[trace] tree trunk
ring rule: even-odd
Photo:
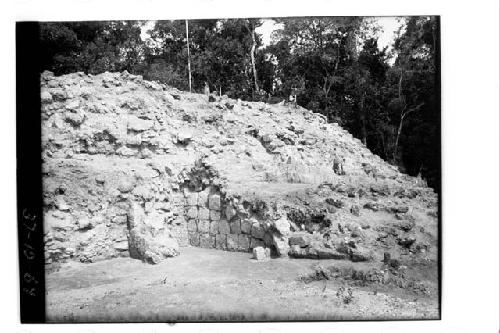
[[[396,160],[398,149],[399,140],[402,129],[403,122],[405,115],[404,111],[406,107],[406,105],[402,106],[402,107],[399,126],[398,129],[395,144],[393,155],[393,163],[396,163]],[[403,104],[402,95],[402,88],[403,70],[404,69],[400,68],[400,77],[398,85],[398,98],[401,104],[402,102]]]
[[[259,90],[257,74],[255,62],[255,53],[256,45],[255,32],[255,28],[253,25],[251,31],[252,41],[251,56],[252,68],[253,72],[254,80],[255,91],[258,92]]]
[[[361,100],[360,107],[361,128],[362,140],[363,143],[366,147],[367,143],[367,139],[366,120],[366,112],[364,107],[364,103],[366,95],[366,91],[365,91]]]
[[[191,72],[190,58],[189,39],[188,20],[186,20],[186,34],[187,48],[188,66],[189,87],[189,91],[192,92]]]
[[[398,151],[398,146],[400,135],[401,134],[404,117],[402,116],[401,116],[399,125],[396,138],[394,151],[393,156],[393,163],[396,163],[396,159]]]

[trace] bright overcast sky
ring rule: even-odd
[[[398,17],[379,17],[375,19],[378,24],[382,27],[382,30],[378,36],[378,45],[381,50],[386,46],[390,46],[394,40],[396,32],[400,25],[398,21]],[[264,46],[270,45],[271,39],[271,33],[280,27],[271,19],[264,19],[264,24],[256,29],[257,32],[262,35],[263,42]]]

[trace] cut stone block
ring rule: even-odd
[[[220,202],[220,196],[216,194],[215,195],[211,195],[209,198],[209,208],[215,210],[220,210],[221,207]]]
[[[254,238],[251,238],[250,244],[250,248],[252,249],[258,247],[265,247],[265,244],[263,240]]]
[[[218,234],[215,236],[216,242],[216,248],[222,250],[227,250],[227,236],[224,234]]]
[[[230,251],[237,251],[238,249],[238,235],[234,234],[228,234],[227,237],[227,249]]]
[[[197,220],[191,219],[189,219],[187,224],[187,228],[189,232],[196,232],[198,231],[197,224]]]
[[[237,212],[233,206],[232,205],[228,205],[227,207],[226,205],[225,214],[226,218],[230,221],[232,218],[236,216]]]
[[[187,193],[186,198],[186,204],[189,206],[196,206],[198,202],[198,194],[196,193]]]
[[[189,239],[189,244],[192,246],[194,246],[198,247],[200,245],[200,241],[199,234],[194,232],[190,232],[188,235]]]
[[[207,191],[203,191],[199,193],[198,198],[198,206],[203,207],[207,207],[208,203],[208,193]]]
[[[188,208],[187,213],[186,215],[188,219],[197,219],[198,217],[198,208],[196,206],[192,206]]]
[[[249,251],[250,245],[249,237],[246,235],[240,234],[238,237],[238,246],[239,250],[247,252]]]
[[[261,223],[255,223],[252,225],[251,234],[254,238],[262,239],[263,240],[265,236],[265,232],[264,228],[259,224]]]
[[[210,229],[210,221],[208,220],[198,220],[198,231],[201,233],[208,233]]]
[[[209,220],[210,216],[210,210],[204,207],[199,207],[198,214],[198,218],[201,220]]]
[[[215,236],[218,232],[219,226],[218,227],[219,221],[211,221],[210,223],[209,232],[210,234]]]
[[[210,210],[210,220],[215,221],[219,221],[220,219],[220,211],[212,210]]]
[[[240,220],[238,219],[237,219],[230,222],[230,233],[233,234],[240,234],[241,232]]]
[[[245,219],[241,220],[241,232],[245,234],[251,234],[251,232],[253,221],[248,219]]]
[[[205,248],[215,248],[215,237],[206,233],[201,233],[200,236],[200,247]]]
[[[225,235],[230,233],[230,226],[227,220],[220,220],[218,224],[219,229],[218,232]]]
[[[265,260],[270,258],[270,249],[268,248],[261,247],[257,247],[253,249],[253,258],[256,260]]]

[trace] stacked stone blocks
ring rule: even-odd
[[[258,246],[264,246],[265,230],[255,218],[240,218],[237,213],[236,209],[230,204],[225,205],[219,193],[211,193],[207,190],[200,192],[186,192],[185,204],[185,218],[187,222],[187,229],[189,237],[189,244],[196,247],[211,248],[222,250],[248,252]]]

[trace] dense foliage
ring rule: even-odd
[[[186,39],[186,21],[157,21],[149,32],[148,39],[141,38],[141,29],[146,22],[135,21],[42,23],[40,28],[41,56],[41,70],[47,69],[59,74],[81,71],[94,74],[106,71],[127,71],[186,90],[189,90],[188,71],[188,59],[190,63],[193,90],[201,92],[206,82],[211,89],[234,98],[274,101],[286,100],[291,94],[295,94],[299,105],[323,114],[331,121],[338,122],[366,144],[374,152],[411,175],[420,175],[439,191],[440,153],[440,115],[439,22],[437,17],[406,17],[390,52],[378,49],[377,27],[373,20],[357,17],[275,19],[280,28],[273,33],[273,42],[268,47],[262,47],[261,37],[255,30],[263,23],[260,19],[189,20],[189,58]]]

